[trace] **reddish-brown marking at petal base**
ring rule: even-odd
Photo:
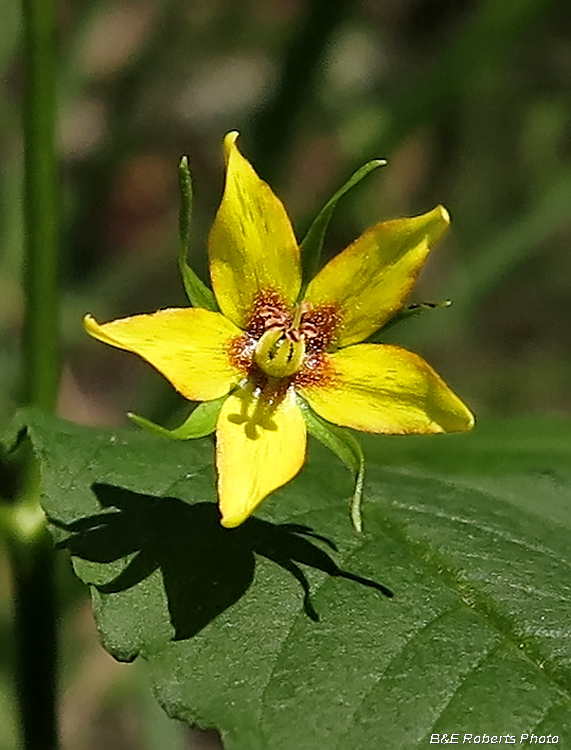
[[[267,290],[257,295],[248,323],[246,332],[231,341],[229,347],[229,357],[233,365],[241,372],[269,403],[282,399],[290,385],[301,388],[319,386],[324,387],[334,385],[337,379],[332,363],[325,350],[331,345],[342,317],[335,305],[324,305],[315,308],[304,302],[298,312],[298,326],[294,329],[294,313],[278,293],[272,290]],[[254,357],[258,343],[263,334],[272,329],[282,329],[284,337],[294,342],[305,341],[305,357],[301,369],[292,376],[276,379],[269,376],[260,369]]]
[[[249,376],[254,368],[256,367],[253,358],[255,347],[257,342],[250,334],[245,333],[232,339],[229,344],[228,353],[231,363],[245,376]]]
[[[302,369],[293,376],[292,381],[295,388],[325,387],[334,385],[337,379],[336,373],[329,357],[323,351],[306,356]]]
[[[302,303],[309,308],[303,311],[300,326],[300,330],[304,337],[306,346],[306,350],[309,354],[323,351],[327,349],[334,340],[335,332],[341,321],[341,315],[335,305],[325,305],[313,308],[307,306],[307,303]]]
[[[274,409],[278,407],[285,397],[291,384],[291,378],[285,378],[278,380],[273,380],[266,378],[265,384],[261,386],[261,398],[270,408]]]
[[[256,339],[259,339],[267,330],[276,327],[286,330],[290,328],[293,318],[292,311],[278,292],[268,289],[257,294],[253,306],[252,312],[248,320],[247,329],[248,333]]]

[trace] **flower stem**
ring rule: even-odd
[[[24,209],[25,241],[23,263],[23,284],[25,304],[22,349],[22,369],[23,403],[51,412],[55,410],[59,379],[58,323],[59,187],[55,132],[56,92],[56,0],[22,0],[25,70],[24,119]],[[56,711],[57,623],[53,548],[39,503],[39,468],[28,444],[19,448],[20,486],[16,496],[3,510],[13,579],[16,685],[23,750],[56,750],[58,746]]]

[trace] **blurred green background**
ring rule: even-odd
[[[177,268],[177,167],[180,156],[188,153],[195,181],[195,218],[191,259],[206,279],[206,238],[221,195],[223,174],[221,142],[226,131],[239,129],[241,149],[284,201],[300,237],[319,208],[351,173],[369,159],[382,156],[389,161],[342,201],[332,222],[325,250],[336,253],[379,219],[421,213],[442,202],[452,214],[452,231],[435,250],[414,293],[413,301],[453,299],[453,306],[391,330],[392,339],[421,352],[481,418],[537,412],[571,413],[571,335],[571,4],[562,0],[215,0],[62,0],[59,4],[60,77],[59,114],[63,222],[62,307],[63,364],[59,414],[86,424],[125,424],[127,409],[173,426],[184,414],[184,405],[159,375],[135,358],[88,340],[80,323],[85,311],[102,320],[185,303]],[[66,576],[64,588],[64,675],[62,721],[65,750],[198,747],[202,740],[166,723],[140,679],[143,669],[116,665],[97,645],[82,590]],[[0,0],[0,160],[0,423],[4,425],[18,403],[22,232],[22,58],[18,2]],[[16,748],[9,679],[9,584],[5,561],[0,556],[0,750]]]

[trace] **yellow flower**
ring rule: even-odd
[[[84,318],[88,333],[107,344],[136,353],[160,371],[184,397],[193,401],[210,401],[225,397],[216,422],[216,457],[221,523],[228,528],[240,525],[270,493],[291,480],[303,466],[306,450],[306,423],[303,412],[308,406],[327,422],[369,432],[388,434],[427,434],[468,430],[475,424],[471,412],[422,358],[398,346],[365,342],[401,310],[433,244],[442,236],[449,224],[448,213],[440,206],[423,215],[378,223],[323,267],[302,293],[300,250],[285,208],[266,183],[262,181],[236,147],[237,132],[225,136],[226,178],[224,194],[209,237],[210,276],[219,312],[198,307],[160,310],[99,325],[90,315]]]

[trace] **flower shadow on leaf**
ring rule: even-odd
[[[267,558],[292,574],[302,587],[304,611],[311,620],[318,621],[319,617],[311,602],[309,582],[299,565],[306,565],[335,577],[341,577],[374,589],[390,598],[393,593],[382,584],[341,569],[328,554],[312,541],[319,541],[336,550],[334,543],[305,526],[294,524],[278,525],[252,517],[237,529],[225,529],[220,525],[217,507],[212,503],[188,504],[176,498],[166,498],[140,494],[108,484],[93,484],[93,490],[102,507],[109,510],[67,523],[51,518],[49,523],[70,533],[57,547],[69,549],[72,555],[95,563],[108,564],[132,555],[124,570],[107,583],[95,586],[102,594],[113,594],[132,588],[160,568],[162,574],[171,622],[175,632],[174,641],[193,637],[218,615],[237,602],[246,592],[253,581],[256,555]]]

